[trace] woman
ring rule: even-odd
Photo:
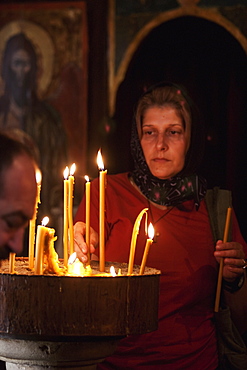
[[[127,173],[107,176],[106,201],[106,261],[128,262],[131,234],[136,217],[143,208],[149,208],[149,215],[155,229],[155,238],[149,253],[147,265],[161,270],[159,318],[159,327],[157,331],[143,335],[127,337],[121,341],[115,354],[98,367],[104,369],[183,369],[197,370],[216,369],[218,365],[216,335],[213,320],[213,313],[219,258],[224,257],[223,279],[230,286],[242,277],[245,255],[243,249],[246,245],[240,233],[236,219],[233,214],[233,242],[225,243],[218,241],[215,247],[210,226],[208,214],[204,198],[206,191],[206,181],[195,174],[202,155],[202,146],[204,139],[203,130],[196,116],[192,102],[183,89],[175,84],[163,83],[152,88],[145,93],[138,102],[133,129],[131,145],[135,168],[131,174]],[[82,261],[86,262],[86,246],[82,237],[85,233],[85,205],[82,201],[76,216],[75,235],[77,252]],[[98,179],[92,182],[92,231],[90,252],[94,253],[97,242],[98,220]],[[135,263],[140,265],[145,243],[144,231],[140,231],[136,251]]]

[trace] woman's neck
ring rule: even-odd
[[[130,175],[129,180],[130,182],[133,187],[146,199],[149,204],[151,204],[156,207],[162,210],[168,210],[166,209],[171,208],[163,205],[161,205],[157,204],[151,201],[141,192],[139,188],[135,183],[132,177]]]

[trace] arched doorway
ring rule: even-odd
[[[245,127],[247,120],[247,106],[245,102],[247,98],[247,57],[242,47],[232,35],[222,27],[211,21],[193,16],[183,16],[166,22],[153,29],[142,42],[136,51],[129,65],[124,80],[119,87],[117,94],[115,115],[116,127],[115,131],[111,137],[111,146],[114,153],[111,157],[115,159],[111,164],[113,173],[128,170],[131,166],[131,158],[129,152],[130,131],[135,104],[144,87],[162,80],[168,80],[178,83],[182,83],[188,90],[196,102],[202,114],[207,132],[207,139],[206,150],[201,171],[208,181],[209,187],[218,186],[231,189],[235,193],[234,204],[244,233],[244,219],[247,202],[245,195],[245,181],[247,177],[247,133]]]

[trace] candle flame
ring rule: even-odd
[[[86,174],[84,177],[84,179],[87,181],[85,182],[89,182],[89,178]]]
[[[110,268],[110,272],[113,278],[114,277],[116,276],[116,274],[114,266],[111,266]]]
[[[91,266],[86,266],[86,269],[85,269],[83,264],[77,257],[76,252],[75,252],[71,254],[68,261],[68,275],[73,276],[81,276],[79,277],[87,276],[91,276]]]
[[[73,176],[75,172],[76,168],[76,167],[75,163],[73,163],[70,168],[70,176]]]
[[[149,239],[153,239],[154,237],[154,228],[152,224],[153,223],[150,223],[148,229],[148,235]]]
[[[69,173],[69,169],[67,165],[63,173],[64,177],[64,179],[68,179]]]
[[[41,185],[42,175],[40,169],[37,169],[36,172],[36,179],[37,185]]]
[[[42,220],[41,224],[43,225],[41,226],[46,226],[47,225],[49,221],[49,217],[45,216]]]
[[[71,254],[68,260],[68,264],[73,264],[75,261],[77,257],[76,252],[75,252]]]
[[[99,170],[104,170],[104,166],[103,159],[101,153],[101,152],[99,149],[97,156],[97,163]]]

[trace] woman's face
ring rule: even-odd
[[[185,158],[189,145],[190,139],[189,135],[190,130],[185,130],[181,117],[177,113],[175,109],[171,107],[155,107],[155,106],[147,109],[144,115],[143,120],[141,144],[148,167],[153,175],[161,179],[166,179],[174,176],[182,170],[185,162]]]

